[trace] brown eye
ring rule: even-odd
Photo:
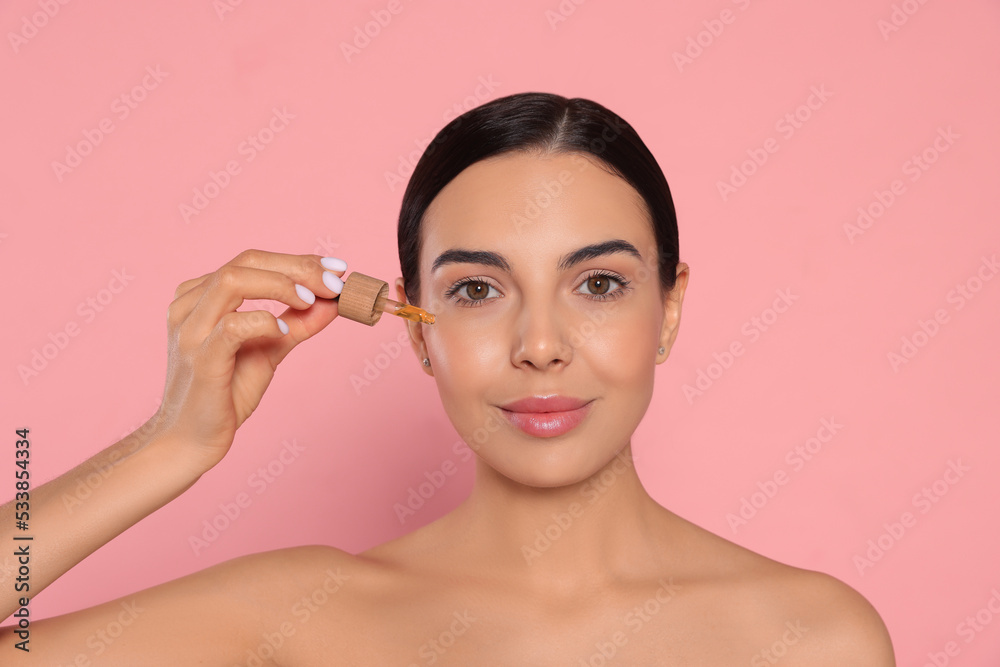
[[[465,287],[467,296],[468,296],[473,300],[481,300],[489,293],[489,286],[487,283],[480,281],[468,282]]]
[[[592,291],[589,293],[597,295],[604,294],[609,290],[609,281],[607,276],[593,276],[588,279],[588,288]]]

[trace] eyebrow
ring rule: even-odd
[[[584,246],[561,257],[557,267],[560,271],[569,269],[580,263],[600,257],[616,254],[626,254],[634,257],[642,261],[642,256],[633,244],[620,238]],[[442,267],[449,264],[466,263],[478,264],[493,267],[506,272],[511,273],[511,266],[509,262],[502,254],[491,251],[458,249],[454,248],[443,252],[434,261],[431,270],[432,274]]]

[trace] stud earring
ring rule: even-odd
[[[423,360],[422,361],[424,366],[428,367],[430,366],[430,362],[429,358],[423,358]]]
[[[665,348],[664,346],[660,346],[658,349],[658,353],[662,355],[663,354],[665,353]]]

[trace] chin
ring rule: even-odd
[[[592,439],[574,438],[557,442],[553,439],[534,439],[530,442],[495,442],[496,448],[491,451],[480,450],[478,454],[481,460],[498,474],[516,483],[535,488],[556,488],[574,485],[585,481],[597,474],[614,458],[621,448],[607,448],[607,444],[598,447]]]

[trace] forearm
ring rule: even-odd
[[[19,599],[33,597],[64,573],[106,543],[189,488],[200,476],[201,472],[179,453],[181,444],[169,439],[143,435],[141,428],[58,478],[30,490],[28,530],[17,530],[15,523],[16,499],[0,507],[0,610],[0,619],[6,619],[19,608]],[[27,563],[27,574],[20,569]]]
[[[340,278],[326,270],[325,258],[248,250],[210,274],[180,283],[167,313],[168,343],[167,375],[160,410],[142,428],[55,480],[30,490],[30,498],[18,497],[0,508],[0,619],[5,619],[19,609],[20,598],[31,598],[102,545],[182,493],[227,454],[234,441],[236,430],[256,409],[279,364],[294,347],[316,334],[337,317]],[[245,300],[265,298],[289,305],[281,320],[264,310],[236,311]],[[342,275],[346,269],[343,261],[332,258],[332,270]],[[28,561],[29,588],[24,589],[22,559]],[[28,525],[18,528],[16,522],[26,520]]]

